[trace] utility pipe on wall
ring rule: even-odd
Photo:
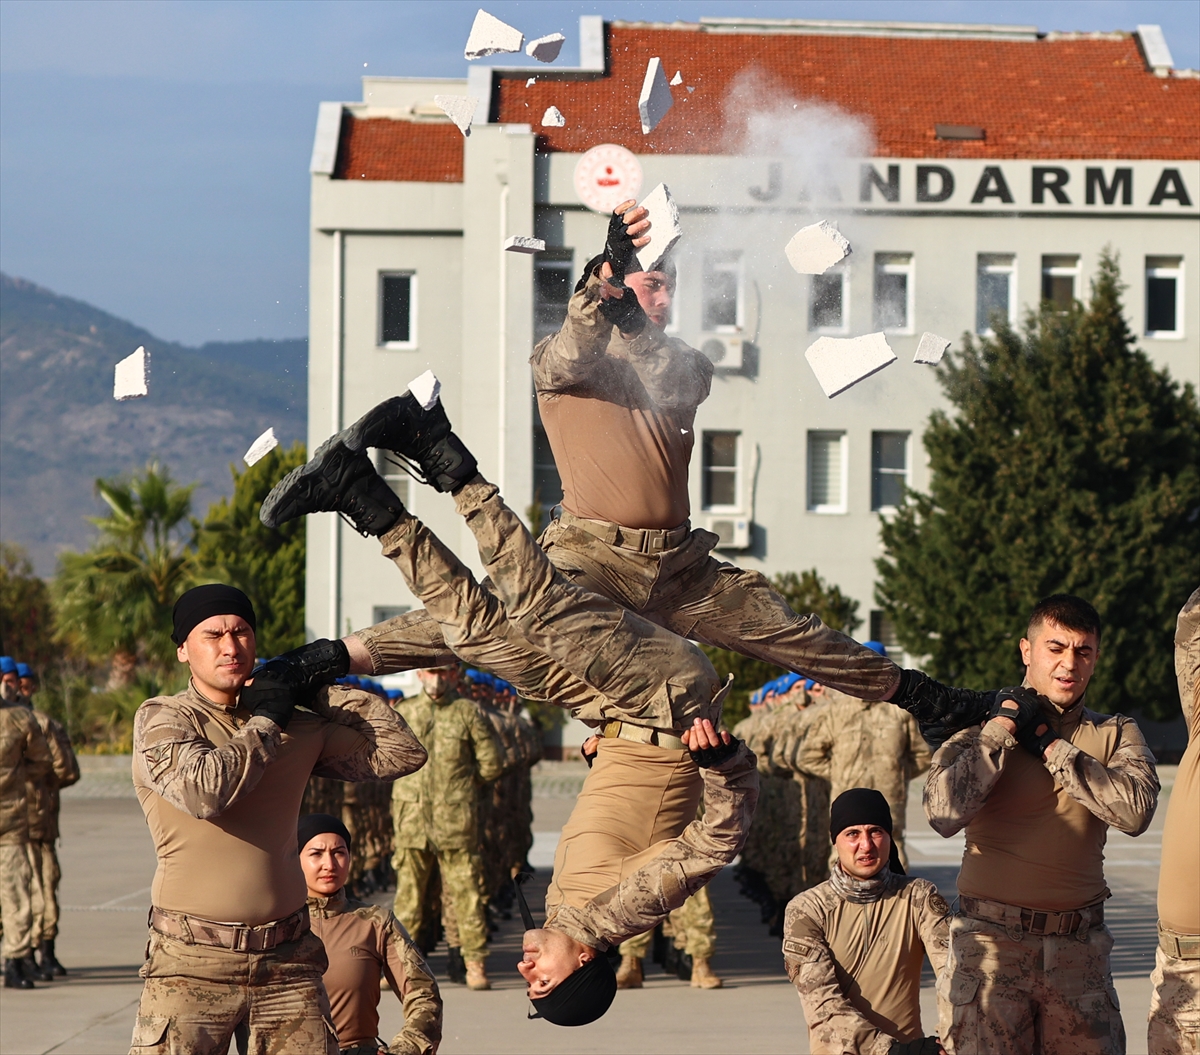
[[[333,257],[332,310],[333,326],[331,350],[330,400],[331,404],[331,436],[341,431],[342,405],[344,267],[344,232],[336,229],[333,233]],[[330,517],[329,612],[330,627],[328,637],[332,640],[339,640],[341,569],[341,517],[335,514]]]
[[[506,465],[506,439],[507,417],[506,408],[507,370],[507,268],[508,254],[504,248],[504,243],[507,237],[507,212],[510,186],[506,181],[501,188],[499,208],[500,218],[499,247],[499,302],[498,319],[499,325],[498,364],[498,454],[497,485],[501,495],[505,495]]]

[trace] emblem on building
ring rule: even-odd
[[[637,198],[642,185],[643,174],[639,159],[627,148],[614,144],[601,144],[589,150],[579,159],[574,172],[574,187],[581,202],[598,213],[609,213],[622,201]]]

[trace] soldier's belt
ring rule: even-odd
[[[561,523],[578,528],[603,540],[608,544],[642,553],[652,554],[675,548],[683,543],[691,532],[690,520],[675,529],[635,529],[609,522],[578,517],[563,510],[558,518]]]
[[[1055,935],[1085,935],[1087,931],[1103,923],[1104,916],[1102,903],[1067,912],[1057,913],[1012,906],[999,902],[960,896],[959,903],[963,914],[976,919],[1000,924],[1014,930],[1019,923],[1019,930],[1036,936]]]
[[[604,724],[599,731],[601,738],[618,738],[639,743],[656,746],[669,750],[680,751],[688,750],[680,737],[664,731],[619,721],[611,721]]]
[[[253,927],[238,924],[213,921],[177,913],[169,913],[154,907],[150,911],[148,923],[151,928],[162,935],[180,940],[190,945],[201,945],[222,948],[240,952],[266,952],[279,945],[300,939],[310,928],[309,909],[306,905],[295,913],[281,920]]]
[[[1192,960],[1200,960],[1200,935],[1190,934],[1181,934],[1164,927],[1160,922],[1158,928],[1158,936],[1159,946],[1164,953],[1177,959]]]

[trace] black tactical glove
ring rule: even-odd
[[[268,717],[282,729],[286,729],[295,707],[295,689],[283,681],[263,673],[261,670],[255,673],[253,681],[242,688],[239,704],[252,712],[254,716]]]
[[[622,283],[609,280],[609,285],[622,290],[623,294],[621,298],[601,299],[598,305],[599,312],[608,322],[616,327],[622,334],[637,335],[644,329],[648,319],[638,300],[635,291]]]
[[[1060,737],[1046,719],[1042,718],[1028,723],[1023,729],[1019,728],[1016,734],[1017,741],[1038,760],[1042,761],[1046,749]],[[1034,731],[1043,724],[1045,728],[1043,732],[1039,734]]]
[[[1040,697],[1033,689],[1022,686],[1001,688],[997,693],[988,714],[988,719],[1003,717],[1010,719],[1015,723],[1018,734],[1028,725],[1035,724],[1040,712]]]
[[[716,747],[705,747],[698,750],[689,750],[691,757],[699,768],[707,768],[719,765],[735,755],[741,742],[737,739],[732,738],[728,744],[722,743]]]
[[[941,1055],[941,1049],[939,1045],[939,1038],[935,1036],[929,1036],[906,1042],[895,1040],[889,1048],[889,1055]]]
[[[984,692],[946,686],[916,670],[903,669],[898,687],[890,702],[906,710],[916,718],[925,739],[936,748],[956,732],[985,721],[995,698],[995,690]]]
[[[269,661],[262,669],[270,676],[297,688],[330,684],[349,673],[350,661],[347,646],[340,640],[320,639],[285,653]]]
[[[621,286],[629,266],[633,263],[635,271],[641,269],[636,260],[636,248],[622,215],[614,211],[610,217],[603,258],[612,267],[612,280],[615,285]]]
[[[591,769],[598,754],[598,749],[588,753],[587,748],[587,741],[580,746],[580,753],[583,759],[586,763],[589,769]]]

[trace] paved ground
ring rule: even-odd
[[[128,759],[87,759],[85,780],[64,794],[62,862],[64,915],[58,954],[71,970],[70,978],[27,992],[0,991],[0,1055],[55,1052],[105,1055],[127,1051],[140,986],[136,973],[145,945],[145,918],[154,863],[151,842],[128,780]],[[757,908],[738,895],[727,870],[711,886],[718,920],[718,953],[713,965],[726,980],[726,989],[701,993],[652,969],[645,990],[620,993],[612,1011],[599,1024],[570,1033],[571,1052],[742,1053],[794,1053],[808,1050],[799,1003],[783,975],[778,943],[758,921]],[[1114,967],[1132,1054],[1145,1053],[1145,1023],[1154,946],[1155,895],[1165,802],[1175,767],[1163,767],[1164,795],[1152,830],[1136,841],[1116,833],[1110,836],[1107,872],[1114,895],[1107,912],[1116,940]],[[565,1035],[542,1022],[526,1021],[521,981],[514,968],[519,948],[519,925],[514,921],[503,924],[490,965],[496,990],[478,994],[444,982],[447,1026],[443,1054],[563,1051]],[[537,776],[535,863],[543,886],[557,836],[583,772],[575,763],[543,764]],[[917,781],[911,788],[909,849],[914,871],[935,881],[951,897],[962,840],[943,840],[924,825]],[[400,1028],[399,1002],[385,992],[381,1011],[385,1038]],[[926,1028],[935,1022],[931,989],[923,991]],[[444,947],[432,957],[434,969],[444,978]]]

